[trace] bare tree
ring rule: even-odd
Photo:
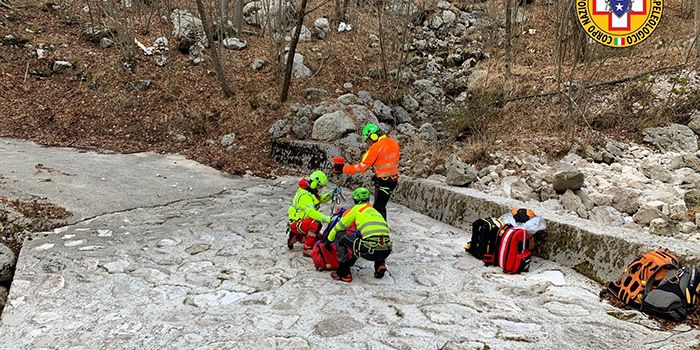
[[[240,35],[242,27],[243,17],[244,0],[235,0],[234,5],[234,15],[233,26],[237,34]]]
[[[211,24],[208,19],[205,7],[201,0],[196,0],[198,11],[200,15],[206,36],[211,46],[211,52],[215,69],[219,82],[226,97],[230,97],[234,95],[234,90],[229,84],[227,80],[218,50],[215,46],[213,38]]]
[[[284,103],[287,99],[290,86],[294,58],[299,40],[300,34],[306,13],[307,0],[302,0],[300,9],[299,9],[295,31],[291,42],[289,51],[287,55],[286,67],[283,85],[281,94],[280,99]]]
[[[506,72],[506,79],[509,80],[511,76],[512,70],[513,57],[512,50],[512,28],[513,0],[505,0],[506,2],[505,22],[506,30],[506,66],[505,64]]]

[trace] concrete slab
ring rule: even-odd
[[[178,155],[159,155],[152,153],[120,154],[103,154],[64,148],[46,148],[29,141],[1,138],[0,143],[0,196],[12,199],[28,199],[32,196],[40,197],[71,212],[73,216],[64,221],[70,223],[107,213],[135,208],[161,205],[180,200],[208,196],[222,191],[229,179],[223,173]]]
[[[332,281],[327,272],[316,272],[308,258],[302,256],[299,246],[290,252],[285,245],[286,210],[298,179],[215,178],[214,174],[201,180],[229,188],[224,192],[200,198],[173,198],[172,202],[100,215],[25,241],[0,328],[0,349],[156,349],[171,348],[202,349],[379,349],[428,348],[557,349],[606,348],[677,349],[700,345],[700,331],[682,327],[667,332],[638,312],[620,310],[598,300],[599,285],[568,268],[547,260],[535,259],[529,273],[509,276],[466,255],[462,249],[468,233],[395,204],[388,207],[395,250],[388,260],[389,274],[382,280],[373,279],[371,263],[361,260],[353,270],[355,280],[350,284]],[[123,170],[114,174],[114,183],[125,184],[134,176],[126,169],[139,168],[141,157],[117,156]],[[81,213],[94,213],[95,209],[79,207],[81,203],[97,203],[103,194],[79,202],[70,200],[70,191],[53,189],[54,196]],[[151,156],[149,170],[161,173],[173,168],[169,157]],[[81,164],[94,155],[59,148],[58,154]],[[148,193],[151,181],[143,188],[133,185],[132,191]],[[139,204],[130,199],[117,202],[124,207]],[[77,182],[69,187],[88,194]],[[49,160],[54,149],[43,149]],[[76,166],[73,173],[90,173]],[[50,163],[59,169],[66,169],[62,163]],[[80,181],[101,181],[93,176]],[[103,206],[101,210],[114,210],[115,206]]]

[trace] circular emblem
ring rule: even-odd
[[[597,42],[610,47],[627,47],[636,45],[648,38],[659,25],[663,10],[663,0],[576,0],[576,11],[579,22],[587,34]]]

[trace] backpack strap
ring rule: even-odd
[[[654,282],[655,276],[661,271],[666,269],[666,268],[678,270],[683,269],[680,266],[672,262],[671,263],[665,264],[658,267],[646,280],[644,294],[646,295],[652,290]]]

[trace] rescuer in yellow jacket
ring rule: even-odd
[[[291,251],[295,242],[303,242],[303,252],[304,256],[310,256],[313,246],[318,238],[321,230],[322,224],[330,222],[330,216],[324,214],[319,211],[320,204],[329,202],[333,196],[330,192],[319,194],[319,190],[325,187],[328,182],[327,177],[324,172],[317,170],[309,175],[309,179],[304,178],[299,181],[296,193],[292,201],[292,205],[288,209],[288,235],[287,246]]]
[[[391,254],[392,243],[389,236],[389,229],[386,221],[379,212],[368,203],[370,198],[370,191],[363,187],[355,189],[352,197],[355,203],[353,207],[344,213],[340,220],[331,231],[328,236],[328,243],[335,241],[337,245],[337,253],[339,264],[338,270],[331,273],[333,279],[351,283],[352,279],[350,268],[356,260],[349,260],[346,247],[352,249],[355,255],[374,262],[374,278],[382,278],[387,270],[385,260]],[[358,231],[348,232],[353,223]]]

